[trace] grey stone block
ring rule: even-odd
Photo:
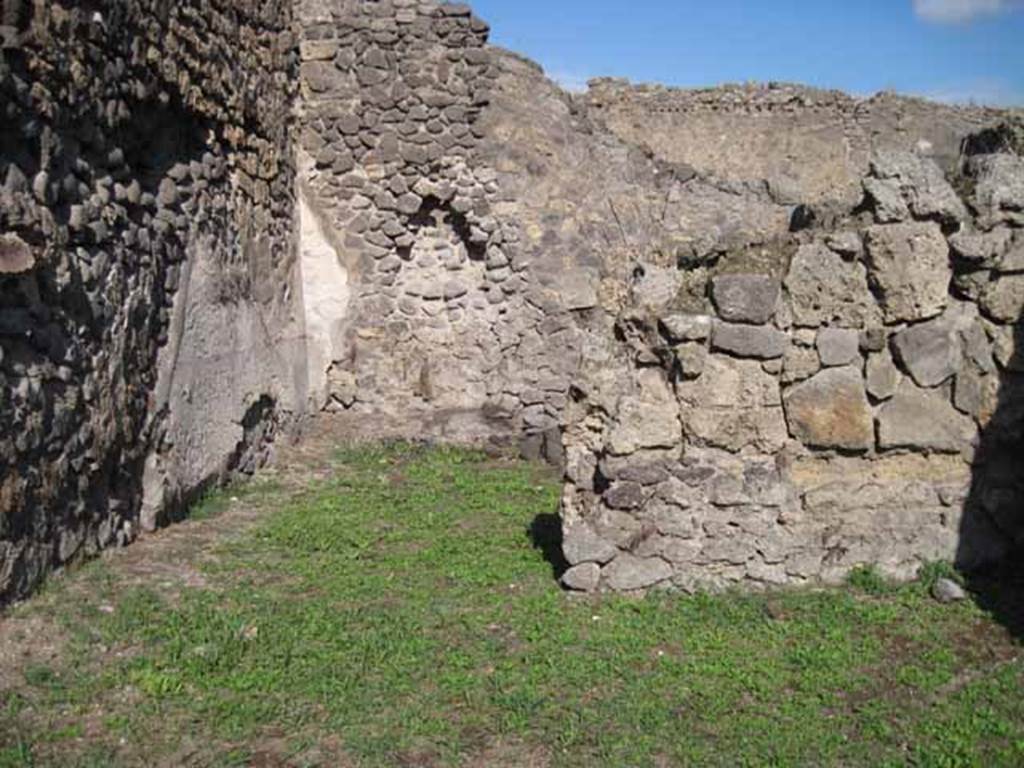
[[[753,326],[716,322],[713,326],[711,345],[714,350],[726,352],[742,358],[766,360],[783,357],[789,345],[789,340],[786,334],[772,327],[764,326]]]
[[[716,276],[712,282],[712,298],[721,318],[728,321],[755,324],[760,325],[766,323],[773,317],[780,294],[780,285],[778,280],[768,275],[752,274],[728,274]]]

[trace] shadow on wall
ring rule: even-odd
[[[1012,328],[1013,352],[1000,374],[997,406],[990,421],[983,430],[973,471],[972,485],[964,508],[957,565],[971,574],[968,585],[979,605],[990,612],[1015,638],[1024,639],[1024,317],[1020,317]],[[993,548],[993,542],[1006,542],[1001,550]]]

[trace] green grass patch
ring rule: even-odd
[[[492,461],[473,451],[396,446],[339,451],[335,474],[294,498],[268,495],[268,515],[254,531],[222,545],[218,558],[204,565],[210,586],[186,590],[172,600],[155,588],[121,589],[105,580],[104,600],[117,599],[112,613],[56,595],[35,610],[59,613],[74,638],[64,668],[26,668],[23,703],[0,710],[0,765],[149,765],[161,760],[192,765],[325,765],[778,766],[863,765],[978,766],[1024,764],[1024,668],[1015,645],[971,603],[942,607],[928,597],[929,581],[947,573],[937,565],[922,584],[893,587],[868,570],[856,572],[848,589],[751,595],[574,598],[562,593],[529,530],[538,516],[555,514],[559,488],[556,479],[537,465]]]

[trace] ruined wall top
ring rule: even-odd
[[[669,162],[679,163],[732,180],[759,178],[766,180],[773,196],[781,203],[827,203],[848,206],[856,203],[861,190],[859,180],[867,171],[872,154],[882,150],[917,151],[932,157],[944,170],[950,170],[959,158],[962,138],[1010,115],[1010,111],[987,107],[945,105],[885,91],[864,99],[838,91],[774,82],[689,89],[650,85],[634,85],[622,79],[603,78],[591,81],[589,91],[580,97],[590,112],[621,138],[645,147]]]

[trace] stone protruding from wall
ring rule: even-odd
[[[924,561],[950,559],[967,569],[996,562],[1024,543],[1021,398],[1024,392],[1018,349],[1024,294],[1020,249],[1024,241],[1024,160],[1010,153],[964,156],[958,194],[933,160],[918,153],[883,151],[874,156],[862,183],[863,199],[827,227],[799,231],[754,263],[743,253],[725,253],[705,278],[703,305],[681,309],[671,301],[655,314],[639,305],[613,319],[619,347],[576,379],[565,432],[567,479],[563,499],[564,553],[571,567],[562,580],[570,589],[632,591],[664,586],[692,590],[740,584],[766,586],[840,580],[856,566],[871,564],[897,579],[912,577]]]
[[[0,64],[0,444],[0,602],[25,594],[52,568],[112,544],[124,544],[176,514],[204,485],[232,469],[250,469],[266,459],[270,437],[302,403],[302,327],[294,322],[293,173],[289,127],[294,79],[291,34],[291,3],[286,0],[163,2],[134,0],[120,3],[8,3],[22,11],[4,30]]]

